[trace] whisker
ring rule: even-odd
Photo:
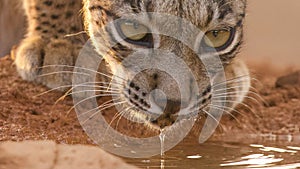
[[[119,123],[122,118],[122,116],[119,116],[118,119],[116,126],[116,131],[118,129]],[[130,112],[128,112],[130,109],[126,111],[127,112],[121,113],[124,115]]]
[[[123,84],[121,83],[115,82],[109,81],[111,82],[91,82],[97,84],[101,84],[110,85],[110,84],[123,86]]]
[[[251,91],[250,89],[249,94],[252,94],[258,98],[263,104],[268,105],[267,101],[261,96],[257,90],[253,91]]]
[[[83,34],[87,34],[87,32],[85,31],[81,31],[76,33],[70,34],[68,34],[63,37],[70,37],[77,36]]]
[[[59,67],[70,68],[84,70],[89,71],[93,73],[95,73],[99,75],[102,75],[109,78],[113,79],[113,77],[116,77],[124,81],[125,81],[127,80],[123,78],[113,74],[106,74],[102,72],[98,72],[98,71],[86,68],[74,66],[66,65],[45,65],[47,66],[43,66],[39,68]]]
[[[98,110],[88,117],[83,123],[84,124],[90,119],[96,115],[97,114],[101,112],[102,111],[114,106],[116,104],[114,103],[108,103],[104,106],[105,105],[97,107],[97,109],[101,109],[99,110]],[[85,115],[89,113],[85,112],[84,115]],[[82,114],[78,117],[80,117],[84,114]],[[89,112],[91,112],[90,110]]]
[[[242,80],[249,79],[247,78],[251,79],[249,75],[241,75],[243,76],[234,77],[236,78],[229,79],[225,81],[221,82],[218,83],[213,85],[212,87],[215,87],[226,84],[234,83],[238,82]]]
[[[118,89],[108,89],[107,87],[101,86],[97,86],[85,85],[87,86],[83,85],[78,85],[73,87],[69,90],[62,96],[58,99],[57,100],[55,103],[56,105],[59,101],[63,100],[68,96],[70,96],[76,94],[87,92],[102,92],[106,93],[119,94],[120,92],[120,90]],[[96,89],[90,90],[85,89],[80,91],[74,92],[72,92],[75,88],[80,87],[85,87],[83,86],[87,87],[96,88]],[[107,89],[105,90],[97,90],[97,87],[98,88],[103,89]]]
[[[238,117],[236,117],[231,113],[229,113],[227,110],[228,114],[230,114],[231,118],[232,117],[237,121],[239,125],[242,125],[241,121],[236,118]],[[242,117],[247,117],[245,115],[229,107],[223,107],[226,109],[232,109],[232,111],[239,113],[237,114],[244,116]],[[251,131],[256,132],[255,130],[251,129],[250,128]],[[215,108],[218,108],[214,106],[217,106],[215,105],[211,105]],[[221,108],[222,110],[222,107]]]
[[[78,117],[80,117],[89,113],[93,111],[108,105],[109,104],[113,103],[115,101],[112,99],[110,100],[105,102],[99,106],[98,106],[94,108],[79,115]],[[121,98],[117,99],[118,100]]]
[[[83,90],[81,91],[73,92],[67,95],[69,95],[78,94],[88,92],[101,92],[114,94],[118,94],[121,92],[115,91],[101,90]]]
[[[104,136],[104,138],[107,133],[109,128],[109,126],[111,126],[114,121],[118,118],[123,116],[124,112],[125,114],[127,110],[131,109],[131,107],[127,107],[129,108],[125,108],[120,112],[115,114],[113,118],[109,124],[109,125],[106,130]],[[117,126],[116,127],[117,129]]]
[[[97,111],[89,117],[87,117],[89,118],[82,123],[84,124],[95,116],[102,111],[117,105],[120,105],[126,103],[126,101],[122,101],[124,102],[112,103],[112,104],[102,108],[101,109]]]
[[[221,121],[218,121],[215,117],[205,110],[201,110],[204,112],[206,113],[204,114],[206,114],[211,118],[220,126],[222,130],[224,130],[224,126],[219,122]]]
[[[248,93],[249,91],[248,90],[244,90],[240,91],[236,90],[238,91],[226,92],[226,91],[222,93],[214,94],[212,95],[215,96],[225,96],[231,94],[235,94],[244,93]]]
[[[235,95],[232,94],[241,94],[239,93],[246,94],[252,94],[260,99],[260,101],[264,103],[265,102],[263,98],[258,94],[252,91],[236,91],[234,92],[222,93],[214,95],[213,98],[219,98],[214,96],[224,96],[223,98],[226,96],[235,96]],[[254,101],[258,104],[260,104],[260,103],[256,98],[249,96],[244,96],[242,97],[247,98]],[[238,95],[236,96],[237,97],[238,97]]]
[[[228,114],[233,118],[240,124],[241,124],[239,120],[236,118],[238,117],[236,117],[231,113],[229,112],[231,111],[225,110],[222,108],[220,107],[222,106],[218,107],[213,105],[209,107],[213,108],[223,111],[227,114]]]
[[[264,103],[265,103],[265,100],[257,93],[259,93],[257,89],[252,86],[250,86],[250,90],[246,92],[250,93],[248,94],[254,94],[257,98],[258,96],[258,99]],[[222,91],[226,92],[227,90],[240,88],[244,86],[240,85],[239,86],[235,86],[227,88],[215,90],[215,92],[219,92]]]
[[[250,110],[251,113],[255,114],[257,113],[254,113],[253,109],[248,105],[242,102],[232,101],[227,100],[225,101],[215,101],[213,102],[220,103],[226,103],[239,104],[245,107],[249,110]]]
[[[46,94],[54,91],[62,88],[69,88],[73,86],[71,85],[65,85],[63,86],[62,86],[50,89],[46,91],[34,96],[35,97],[39,97]]]
[[[70,109],[67,113],[69,114],[75,107],[84,102],[90,99],[98,97],[102,97],[113,96],[118,96],[118,94],[98,94],[100,95],[95,95],[84,99],[80,101],[70,108]]]
[[[90,74],[85,73],[81,73],[70,71],[56,71],[58,72],[53,72],[44,74],[38,75],[38,77],[42,77],[54,75],[59,74],[73,74],[76,73],[74,74],[89,76],[90,78]]]
[[[225,91],[232,89],[238,89],[243,87],[243,85],[239,85],[235,86],[227,87],[226,88],[214,90],[214,92]],[[249,86],[251,90],[255,90],[255,93],[257,91],[253,86]]]
[[[100,84],[104,84],[107,82],[87,82],[85,83],[80,84],[73,86],[75,85],[67,85],[54,88],[46,91],[42,93],[35,96],[36,97],[38,97],[56,90],[62,88],[66,88],[73,87],[69,90],[62,96],[58,99],[56,100],[55,104],[56,104],[60,101],[65,99],[66,97],[70,95],[75,94],[92,91],[97,92],[101,92],[110,93],[112,94],[102,94],[94,96],[92,97],[101,97],[112,96],[116,96],[120,93],[118,89],[110,91],[109,90],[86,90],[75,92],[70,92],[77,87],[81,87],[84,86],[89,87],[93,87],[95,86],[83,85],[85,84],[89,84],[93,83],[93,84],[97,83]],[[90,98],[86,98],[88,99],[83,100],[71,108],[67,113],[68,114],[79,104]],[[103,88],[100,86],[96,86],[96,88]]]
[[[86,82],[84,83],[83,83],[75,85],[67,85],[61,86],[51,89],[48,90],[39,94],[34,96],[34,97],[38,97],[54,91],[62,88],[72,88],[67,92],[66,93],[66,94],[73,90],[74,89],[78,87],[81,87],[82,85],[89,84],[107,84],[104,82]]]
[[[90,88],[99,89],[105,89],[107,91],[119,91],[121,90],[117,88],[113,88],[108,86],[94,85],[81,85],[79,86],[80,85],[76,86],[73,88],[73,90],[78,87]],[[83,90],[85,90],[84,88]]]
[[[244,116],[242,117],[247,117],[245,115],[235,109],[231,107],[225,106],[221,106],[210,104],[207,106],[212,106],[226,109],[236,113],[239,115]]]
[[[259,86],[264,86],[264,85],[261,81],[256,78],[252,78],[251,80],[256,83],[253,84],[258,83]]]
[[[220,99],[224,98],[224,99],[229,97],[233,98],[237,98],[241,96],[235,95],[225,95],[227,96],[223,96],[213,97],[213,99]],[[259,106],[260,104],[260,102],[256,99],[254,97],[248,96],[243,96],[243,98],[246,98],[256,102]]]

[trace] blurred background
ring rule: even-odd
[[[275,65],[280,68],[291,66],[296,66],[300,68],[300,0],[248,0],[248,14],[246,24],[246,30],[245,45],[242,51],[242,57],[251,62],[256,62],[264,64]]]
[[[279,67],[294,66],[300,67],[300,0],[248,0],[248,12],[246,24],[246,29],[245,44],[241,54],[244,59],[252,63],[259,63],[271,65],[275,65]],[[22,14],[16,10],[11,14],[7,13],[3,9],[14,3],[15,0],[0,0],[0,56],[8,54],[12,45],[17,43],[20,38],[22,37],[24,25]],[[17,29],[10,29],[12,25]],[[14,17],[18,19],[16,20],[10,19]],[[5,20],[4,18],[9,18],[9,20]]]
[[[12,46],[17,44],[19,40],[23,37],[25,30],[25,22],[24,11],[20,9],[22,9],[21,2],[23,1],[19,0],[0,0],[0,57],[2,57],[10,53],[10,50]]]

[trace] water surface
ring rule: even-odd
[[[220,169],[218,168],[227,169],[289,169],[300,168],[300,142],[296,141],[288,140],[279,141],[275,139],[270,140],[261,140],[257,141],[245,140],[239,143],[220,141],[212,141],[202,144],[198,144],[187,139],[180,144],[180,145],[165,153],[165,157],[157,156],[147,159],[126,159],[126,161],[141,168],[148,169],[171,169],[175,168],[182,169]],[[230,139],[234,141],[234,138]]]

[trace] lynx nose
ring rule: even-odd
[[[178,100],[173,99],[169,98],[160,90],[157,89],[150,93],[150,99],[151,107],[153,108],[154,112],[160,113],[175,114],[179,112],[181,108],[185,108],[189,105],[185,102],[182,102],[180,99]]]

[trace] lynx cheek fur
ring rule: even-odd
[[[108,32],[100,34],[99,30],[109,22],[129,14],[135,15],[144,12],[158,12],[172,15],[189,20],[194,25],[204,32],[209,40],[204,39],[200,42],[214,49],[220,57],[225,70],[227,81],[227,95],[226,109],[230,111],[241,102],[249,89],[250,83],[248,70],[242,62],[235,58],[242,44],[244,16],[245,17],[246,0],[121,0],[83,0],[84,25],[95,47],[99,53],[104,44],[100,43],[100,39],[114,40],[119,33],[112,34]],[[52,88],[70,84],[72,75],[63,73],[40,78],[39,75],[47,74],[53,72],[66,71],[66,68],[56,67],[46,70],[47,65],[74,65],[79,48],[87,38],[80,36],[68,38],[64,36],[68,34],[78,33],[83,30],[83,25],[78,12],[82,7],[79,1],[73,0],[24,0],[24,5],[29,24],[27,36],[18,48],[16,62],[19,73],[25,79],[42,83]],[[122,83],[118,88],[119,94],[125,108],[130,108],[131,116],[136,117],[155,126],[162,128],[174,124],[181,102],[176,84],[168,74],[155,70],[147,70],[144,75],[133,78],[129,76],[130,72],[125,72]],[[120,33],[128,39],[119,43],[103,57],[108,64],[108,68],[114,73],[116,66],[123,66],[121,61],[133,52],[133,48],[148,47],[156,43],[156,48],[172,51],[188,64],[197,81],[200,99],[203,105],[203,110],[207,108],[211,98],[211,85],[203,64],[192,50],[179,41],[162,35],[158,35],[159,42],[154,42],[152,34],[143,34],[143,30],[149,29],[147,26],[134,21],[124,21],[119,27]],[[142,112],[149,110],[150,101],[149,96],[153,89],[159,89],[166,93],[167,101],[163,114],[157,119],[153,120]],[[131,30],[142,31],[138,36],[127,35]],[[184,102],[187,108],[193,104],[187,98]],[[159,100],[155,100],[156,106],[161,107]],[[187,93],[191,93],[191,89],[186,88]]]

